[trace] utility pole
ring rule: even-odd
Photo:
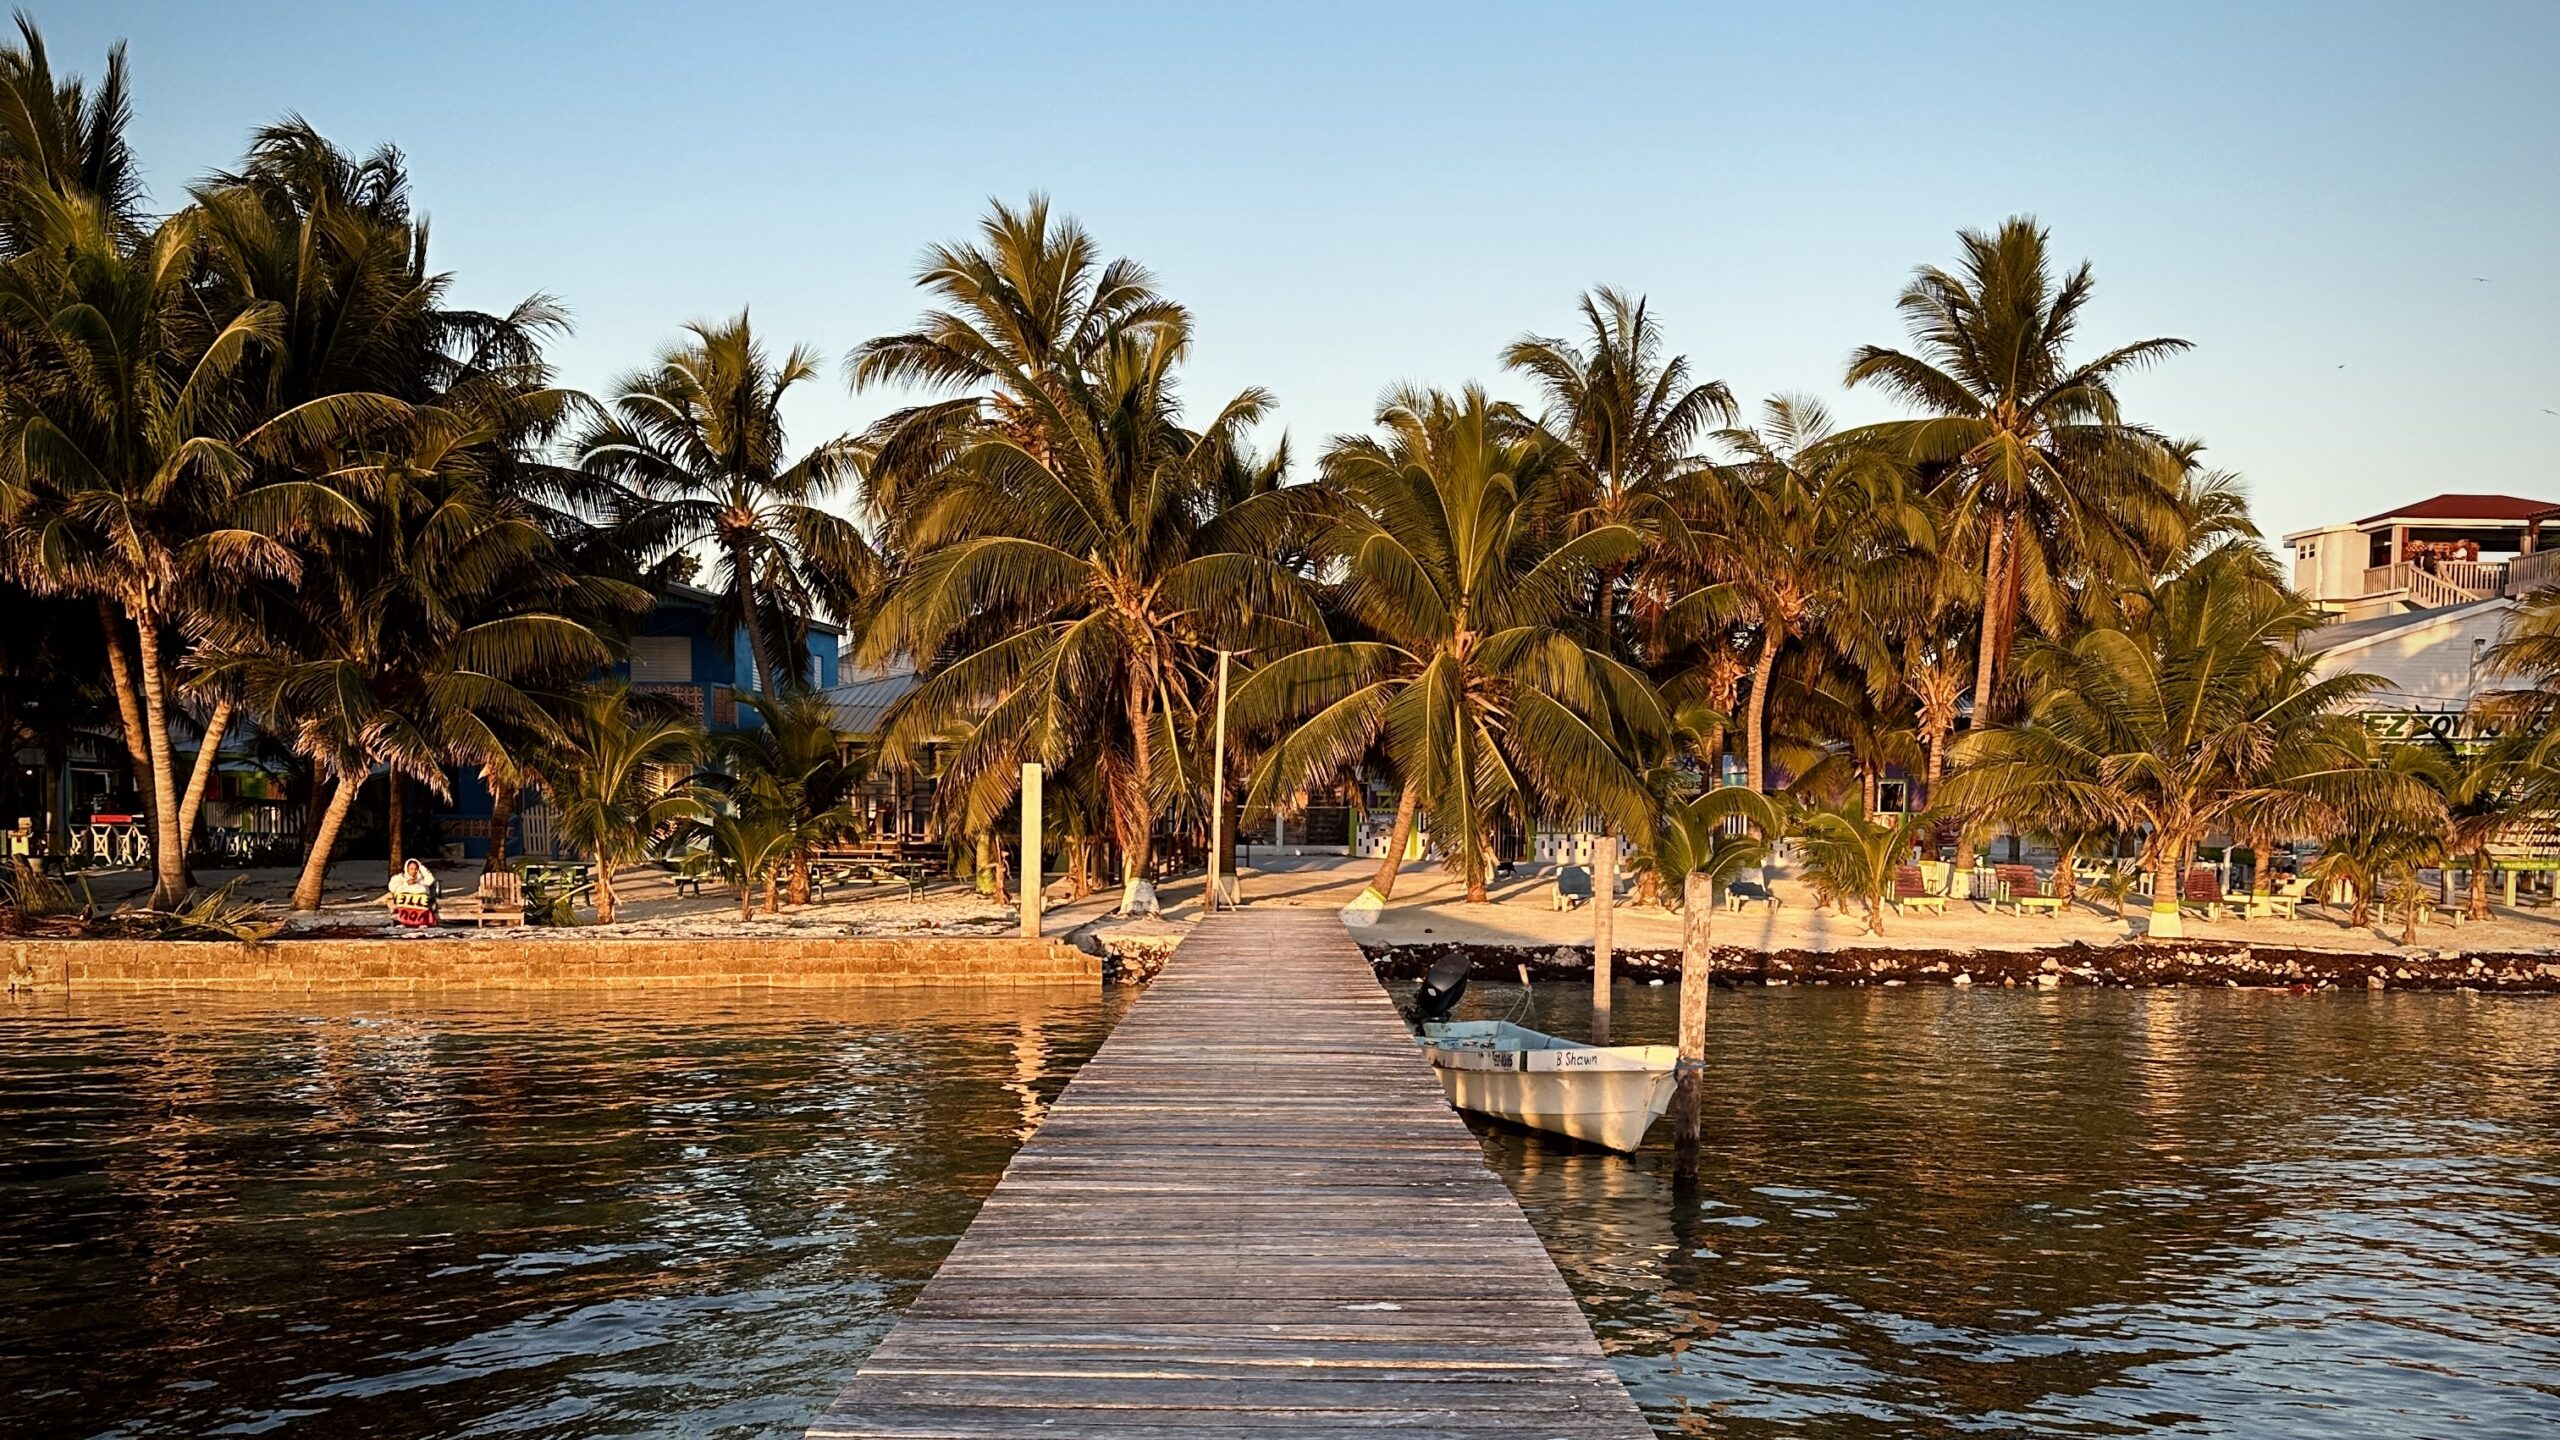
[[[1232,653],[1222,648],[1218,653],[1213,759],[1212,793],[1206,885],[1203,898],[1202,914],[1215,913],[1219,904],[1219,880],[1223,835],[1225,770],[1224,765],[1229,665]]]
[[[1601,1046],[1609,1045],[1612,1010],[1613,908],[1619,842],[1614,835],[1604,835],[1594,842],[1594,949],[1592,989],[1592,1043]]]

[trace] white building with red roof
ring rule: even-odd
[[[2560,502],[2498,494],[2446,493],[2352,522],[2291,533],[2282,538],[2293,552],[2293,588],[2328,611],[2356,620],[2473,604],[2560,582]]]

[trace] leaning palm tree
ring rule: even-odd
[[[638,701],[624,685],[606,685],[592,689],[569,720],[569,764],[552,777],[558,834],[593,862],[597,922],[613,923],[616,909],[616,872],[647,857],[654,838],[701,810],[701,798],[692,790],[667,782],[668,771],[698,757],[703,739],[691,718]]]
[[[1682,479],[1704,464],[1695,449],[1710,425],[1730,424],[1737,414],[1731,392],[1722,381],[1693,382],[1687,356],[1665,356],[1660,330],[1643,298],[1603,286],[1581,297],[1584,340],[1526,335],[1505,350],[1504,365],[1534,378],[1547,399],[1546,427],[1564,444],[1563,462],[1582,488],[1574,509],[1576,529],[1623,526],[1645,536],[1648,554],[1667,562],[1686,550],[1686,530],[1675,493]],[[1597,577],[1594,604],[1608,641],[1602,649],[1619,655],[1619,608],[1645,596],[1621,596],[1623,568],[1612,566]],[[1667,585],[1645,586],[1658,597]]]
[[[1087,772],[1070,783],[1106,797],[1122,869],[1124,913],[1150,907],[1155,822],[1205,792],[1205,756],[1193,752],[1205,679],[1218,649],[1276,653],[1317,634],[1320,619],[1290,553],[1312,491],[1279,487],[1277,474],[1247,461],[1246,432],[1270,410],[1261,390],[1242,391],[1193,429],[1176,396],[1190,335],[1182,311],[1154,298],[1142,271],[1124,262],[1098,267],[1080,229],[1051,225],[1037,202],[1027,214],[998,209],[983,245],[938,250],[924,281],[952,305],[929,314],[914,333],[875,341],[858,352],[856,379],[971,387],[967,395],[895,417],[872,436],[872,481],[899,570],[869,628],[861,658],[874,665],[904,654],[932,672],[890,717],[883,748],[896,755],[945,744],[937,801],[959,835],[986,831],[1014,801],[1022,762]]]
[[[2094,285],[2087,263],[2054,278],[2046,230],[2029,217],[2012,217],[1994,233],[1962,232],[1963,261],[1953,273],[1930,265],[1919,270],[1898,301],[1917,353],[1861,346],[1846,372],[1849,386],[1875,385],[1923,412],[1925,417],[1873,427],[1943,491],[1951,561],[1968,557],[1980,579],[1980,620],[1973,691],[1973,725],[1994,723],[1998,690],[2023,615],[2053,639],[2066,636],[2070,580],[2107,567],[2115,551],[2174,552],[2184,533],[2181,459],[2153,433],[2123,420],[2114,387],[2125,374],[2189,347],[2170,337],[2137,341],[2076,363],[2068,353]]]
[[[1460,395],[1399,389],[1377,416],[1385,435],[1338,440],[1324,462],[1342,514],[1325,548],[1342,570],[1341,606],[1367,637],[1313,646],[1264,664],[1235,694],[1232,710],[1240,730],[1287,728],[1256,775],[1248,804],[1264,808],[1336,775],[1378,749],[1403,785],[1395,830],[1372,892],[1387,899],[1417,811],[1426,809],[1473,904],[1485,902],[1490,833],[1495,817],[1601,819],[1630,834],[1650,828],[1651,795],[1634,757],[1660,745],[1670,726],[1657,694],[1639,673],[1579,639],[1581,600],[1595,576],[1637,554],[1642,536],[1626,524],[1568,532],[1575,480],[1559,466],[1553,443],[1517,413],[1472,386]]]
[[[744,635],[760,693],[807,686],[805,656],[809,623],[826,614],[849,616],[864,606],[876,569],[871,547],[856,526],[823,503],[849,486],[855,474],[855,445],[843,436],[792,457],[782,416],[784,395],[819,372],[819,355],[803,345],[774,361],[743,312],[723,324],[690,324],[687,339],[662,351],[653,365],[621,379],[600,420],[579,438],[580,468],[642,499],[644,512],[626,523],[636,533],[645,529],[669,552],[700,544],[711,551],[714,618],[724,635]]]

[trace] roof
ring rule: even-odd
[[[670,583],[664,586],[660,598],[661,604],[670,601],[695,608],[710,609],[723,598],[719,594],[684,583]],[[841,637],[845,632],[841,626],[813,617],[807,623],[810,631]]]
[[[911,670],[898,670],[858,676],[828,688],[824,693],[835,709],[839,729],[858,736],[875,736],[882,730],[887,712],[898,701],[917,687],[920,678]]]
[[[2356,522],[2360,526],[2395,520],[2521,522],[2560,509],[2550,501],[2495,494],[2445,493],[2374,515]]]
[[[2304,635],[2297,644],[2301,652],[2314,654],[2357,647],[2403,632],[2421,629],[2458,619],[2486,607],[2512,608],[2512,601],[2501,596],[2464,605],[2421,610],[2324,625]]]

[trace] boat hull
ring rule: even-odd
[[[1650,1126],[1668,1106],[1675,1084],[1676,1051],[1668,1046],[1595,1048],[1499,1021],[1427,1026],[1420,1043],[1437,1071],[1451,1103],[1457,1108],[1628,1153],[1637,1149]]]

